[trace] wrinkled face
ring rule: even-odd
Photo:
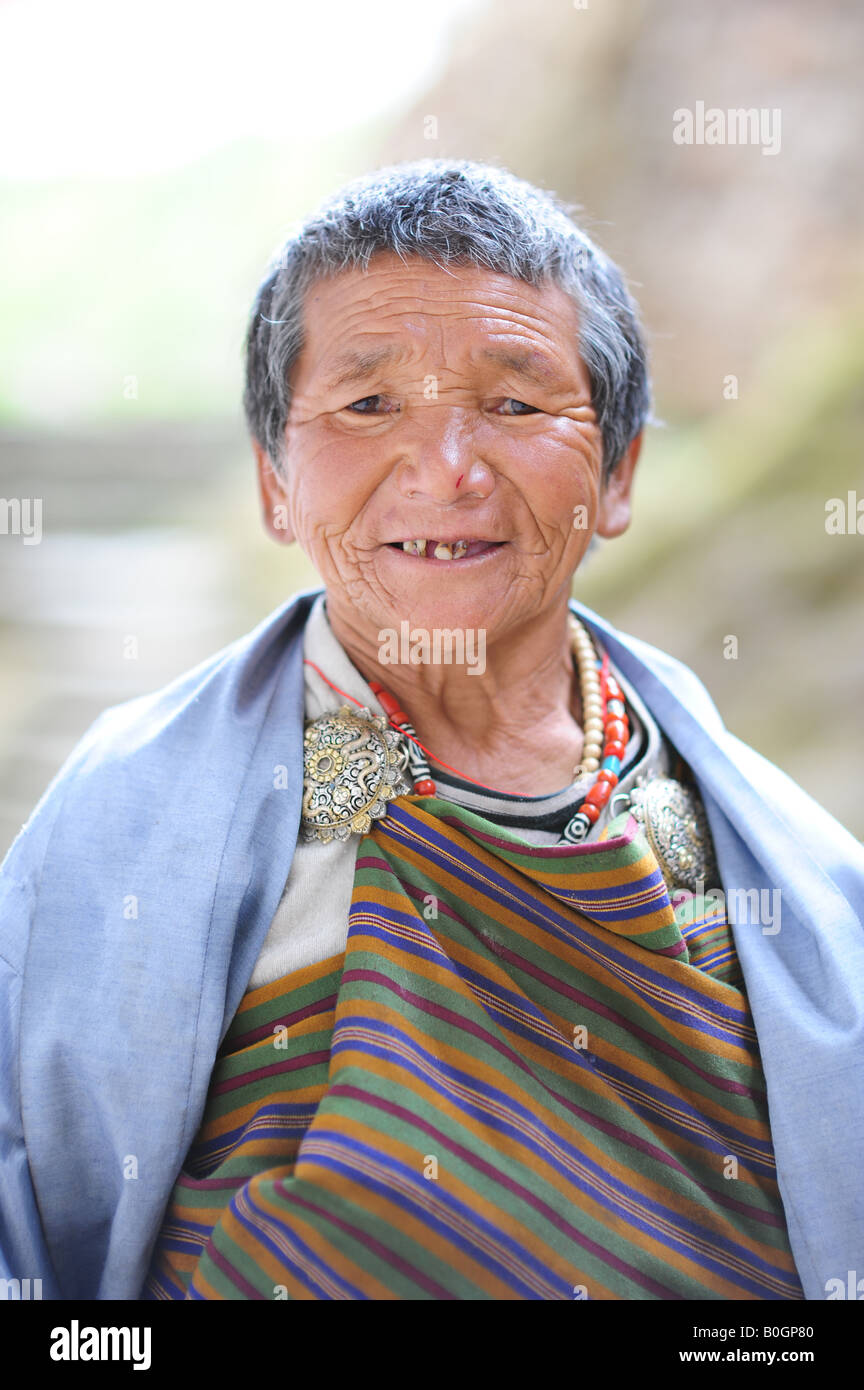
[[[304,316],[305,345],[292,374],[293,400],[285,434],[286,456],[282,477],[276,479],[262,451],[256,447],[268,525],[277,540],[297,539],[325,582],[329,610],[369,639],[407,619],[418,626],[485,628],[489,642],[567,601],[571,578],[595,533],[614,536],[626,527],[637,440],[607,486],[602,486],[602,441],[591,403],[589,375],[579,355],[577,309],[558,287],[537,287],[475,267],[447,267],[382,254],[372,260],[368,272],[351,271],[315,284],[307,294]]]

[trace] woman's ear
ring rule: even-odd
[[[282,544],[289,544],[296,539],[289,523],[287,499],[282,482],[274,467],[269,455],[259,442],[253,438],[252,443],[257,466],[258,481],[262,507],[262,515],[265,528],[274,540]]]
[[[605,485],[601,495],[596,533],[606,539],[621,535],[631,523],[631,495],[635,471],[642,445],[643,435],[641,430],[633,439]]]

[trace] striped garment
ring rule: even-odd
[[[625,811],[594,844],[537,847],[442,799],[404,796],[393,802],[359,847],[345,953],[247,993],[216,1061],[203,1125],[172,1195],[142,1298],[163,1299],[797,1299],[803,1296],[791,1256],[777,1183],[758,1047],[725,922],[692,903],[674,910],[645,835]]]

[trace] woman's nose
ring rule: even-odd
[[[467,496],[487,497],[494,486],[492,470],[478,455],[474,432],[464,418],[432,421],[428,416],[413,440],[405,443],[398,471],[399,486],[405,496],[427,498],[440,503],[451,502]]]

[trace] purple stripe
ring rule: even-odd
[[[652,869],[638,877],[621,883],[598,888],[556,886],[557,879],[553,885],[542,885],[558,896],[564,896],[586,910],[611,906],[626,897],[644,895],[649,892],[664,899],[668,898],[665,883],[659,869]],[[620,866],[622,872],[631,866]]]
[[[243,1175],[232,1178],[210,1178],[190,1179],[186,1174],[182,1174],[177,1183],[178,1187],[191,1189],[195,1191],[204,1190],[218,1190],[223,1189],[238,1190],[248,1180]]]
[[[672,958],[682,954],[687,948],[687,943],[682,941],[665,948],[652,948],[655,954]]]
[[[205,1253],[220,1270],[238,1289],[242,1290],[246,1298],[252,1300],[262,1300],[266,1297],[246,1280],[244,1276],[227,1260],[215,1246],[212,1240]],[[192,1280],[196,1276],[193,1272]]]
[[[330,1050],[327,1048],[253,1070],[236,1077],[228,1078],[214,1086],[211,1094],[216,1095],[223,1094],[245,1086],[254,1081],[281,1074],[285,1074],[324,1062],[329,1061]]]

